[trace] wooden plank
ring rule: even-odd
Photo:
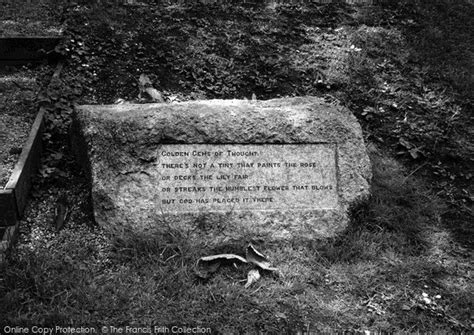
[[[0,190],[0,227],[7,226],[11,226],[16,224],[18,218],[15,198],[13,190]]]
[[[40,109],[34,122],[27,141],[22,151],[19,159],[15,166],[10,178],[5,187],[6,190],[10,189],[14,191],[14,197],[16,201],[16,208],[18,213],[18,217],[21,217],[25,208],[28,194],[31,187],[32,176],[34,175],[40,163],[40,160],[42,148],[42,136],[44,124],[44,110]]]

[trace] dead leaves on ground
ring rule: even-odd
[[[220,254],[202,257],[197,262],[195,268],[195,272],[198,277],[202,279],[209,279],[214,273],[218,271],[221,266],[231,265],[238,269],[238,265],[247,264],[258,267],[249,271],[247,275],[247,281],[245,285],[246,289],[261,278],[260,270],[272,272],[278,274],[278,268],[272,267],[269,260],[251,244],[249,244],[246,249],[246,254],[245,258],[241,256],[233,254]]]
[[[152,82],[148,76],[144,74],[141,74],[138,81],[139,83],[139,100],[150,100],[153,102],[157,102],[161,103],[165,102],[165,101],[161,93],[152,86]]]
[[[271,264],[265,256],[261,253],[251,244],[249,244],[246,250],[246,258],[248,262],[256,265],[259,267],[264,270],[271,271],[278,271],[278,269],[273,267],[271,267]]]

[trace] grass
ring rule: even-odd
[[[200,280],[193,271],[198,257],[211,254],[217,250],[197,249],[177,234],[142,237],[130,231],[118,236],[107,236],[98,229],[91,229],[82,224],[72,224],[57,235],[51,227],[43,226],[31,232],[31,240],[18,246],[8,267],[2,271],[0,285],[2,324],[33,325],[126,325],[202,325],[223,333],[230,329],[240,332],[271,332],[311,329],[382,330],[388,331],[411,330],[429,331],[434,329],[465,330],[469,317],[469,283],[458,281],[461,273],[467,277],[468,260],[459,260],[449,254],[451,238],[439,225],[440,202],[424,186],[403,172],[399,165],[376,150],[371,151],[374,168],[373,198],[353,210],[353,219],[347,232],[337,238],[321,241],[282,241],[258,244],[258,248],[266,254],[280,270],[279,276],[264,272],[261,279],[247,290],[243,287],[249,267],[223,267],[207,281]],[[224,252],[244,252],[237,246],[229,246]],[[429,295],[432,304],[423,303],[423,292]],[[36,210],[29,206],[30,216]]]
[[[0,13],[0,36],[4,37],[7,36],[56,36],[62,33],[62,28],[58,17],[54,14],[57,4],[51,1],[29,1],[27,6],[25,6],[26,2],[11,1],[7,0],[0,3],[2,10]]]

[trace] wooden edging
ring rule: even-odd
[[[45,109],[40,107],[30,131],[27,141],[24,146],[17,162],[7,183],[3,189],[0,189],[0,265],[4,262],[7,252],[14,243],[16,238],[19,226],[19,220],[22,216],[25,208],[33,177],[39,167],[43,147],[42,142],[42,138],[44,130]],[[59,63],[56,68],[51,80],[57,79],[63,67],[63,63]]]
[[[28,194],[31,186],[32,177],[36,171],[40,163],[40,159],[42,150],[42,136],[44,128],[44,118],[45,112],[41,107],[37,114],[29,135],[28,139],[24,147],[9,179],[4,189],[6,191],[12,191],[16,206],[17,216],[21,217],[25,208]]]
[[[0,228],[6,226],[11,226],[17,224],[18,215],[18,211],[17,211],[15,198],[13,190],[9,189],[2,189],[0,192]],[[1,233],[0,238],[1,240]]]

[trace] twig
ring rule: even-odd
[[[59,76],[61,72],[64,65],[63,62],[59,62],[57,65],[55,70],[53,74],[51,80],[59,78]]]
[[[23,90],[28,90],[33,91],[33,89],[31,88],[26,87],[22,85],[21,85],[15,81],[11,81],[14,85]]]
[[[408,179],[410,177],[420,169],[429,163],[427,162],[424,163],[415,169],[409,174],[404,178],[402,184],[404,184]]]

